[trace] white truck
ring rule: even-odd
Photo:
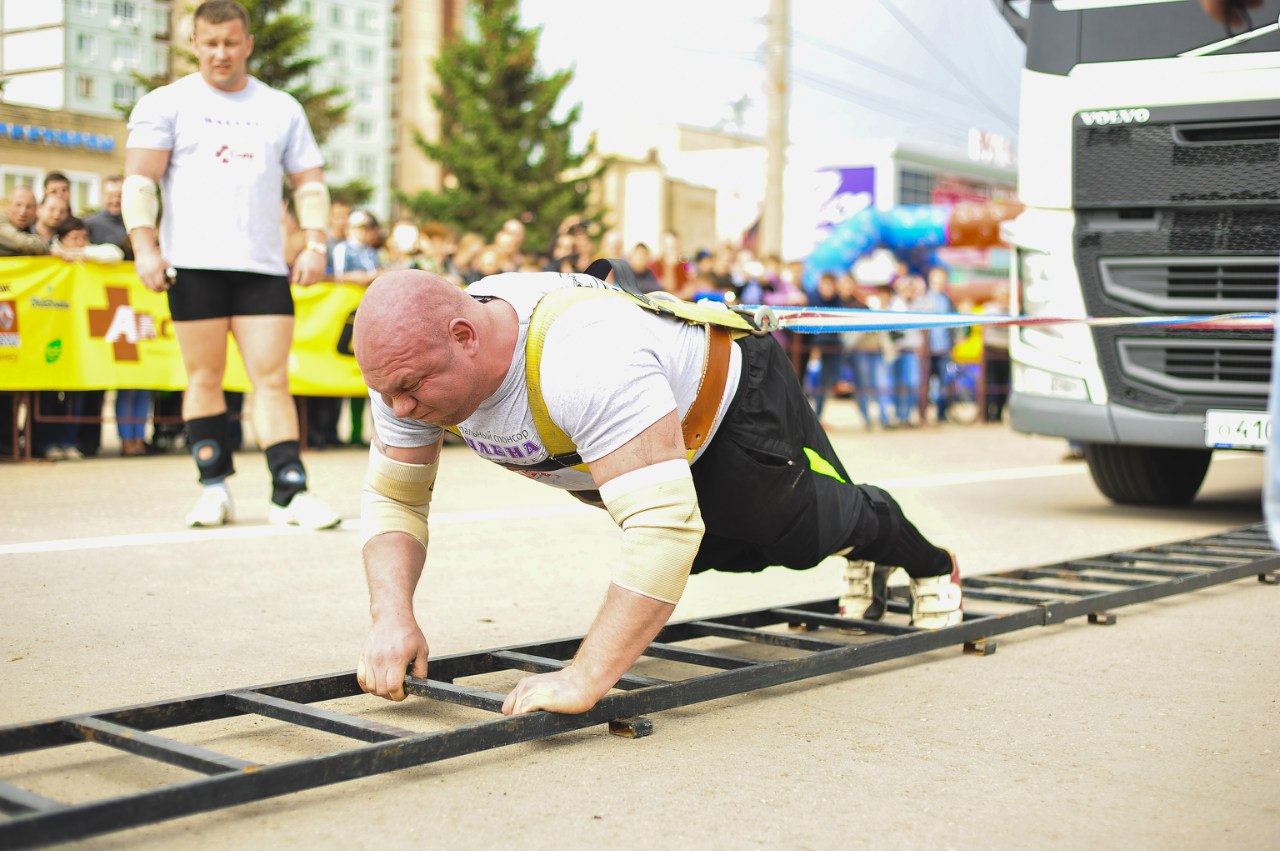
[[[1280,0],[1264,0],[1232,34],[1208,16],[1197,0],[994,0],[1000,12],[1028,46],[1021,86],[1019,197],[1027,209],[1002,230],[1015,252],[1013,291],[1015,311],[1028,316],[1127,316],[1276,311],[1280,260]],[[1022,328],[1011,334],[1012,386],[1009,417],[1015,431],[1077,440],[1099,490],[1116,503],[1174,505],[1193,501],[1215,449],[1262,449],[1272,433],[1267,408],[1273,334],[1259,331],[1213,332],[1137,326],[1094,327],[1072,324]]]

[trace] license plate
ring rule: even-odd
[[[1217,448],[1248,448],[1261,449],[1266,447],[1271,438],[1271,418],[1267,412],[1216,410],[1206,411],[1205,427],[1205,446]]]

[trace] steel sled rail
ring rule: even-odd
[[[1280,561],[1261,524],[1178,543],[964,579],[966,611],[962,624],[930,633],[894,621],[873,622],[839,618],[835,599],[752,611],[667,625],[644,655],[710,669],[710,673],[669,681],[629,674],[589,712],[575,716],[538,712],[516,717],[499,715],[503,696],[457,681],[497,671],[544,671],[559,668],[572,658],[581,637],[441,657],[430,662],[430,679],[408,678],[406,690],[423,701],[424,714],[440,701],[492,712],[496,717],[440,731],[418,733],[357,716],[330,711],[315,704],[362,694],[352,671],[0,727],[0,758],[88,741],[185,769],[201,776],[135,793],[70,805],[0,779],[0,848],[28,847],[76,839],[433,762],[603,724],[619,735],[646,736],[653,727],[643,715],[958,645],[971,652],[992,653],[995,636],[1034,626],[1048,626],[1082,615],[1099,624],[1115,623],[1110,610],[1249,577],[1275,584]],[[245,715],[257,715],[350,738],[363,745],[273,764],[258,764],[151,732]],[[760,643],[791,649],[793,658],[766,660],[687,646],[690,640],[708,637],[728,643]],[[910,605],[898,588],[889,611],[907,613]]]

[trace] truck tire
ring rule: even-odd
[[[1096,486],[1109,499],[1120,504],[1172,506],[1188,504],[1193,500],[1203,481],[1212,455],[1212,450],[1088,443],[1083,443],[1084,457]]]

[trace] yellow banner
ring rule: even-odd
[[[138,280],[132,264],[71,263],[50,257],[0,258],[0,390],[64,390],[128,388],[175,390],[186,388],[186,376],[168,308],[167,296],[151,292]],[[363,287],[328,283],[292,288],[296,309],[295,335],[289,362],[291,392],[300,395],[357,396],[367,393],[351,349],[351,320],[364,292]],[[234,339],[229,337],[225,388],[233,390],[251,389]]]

